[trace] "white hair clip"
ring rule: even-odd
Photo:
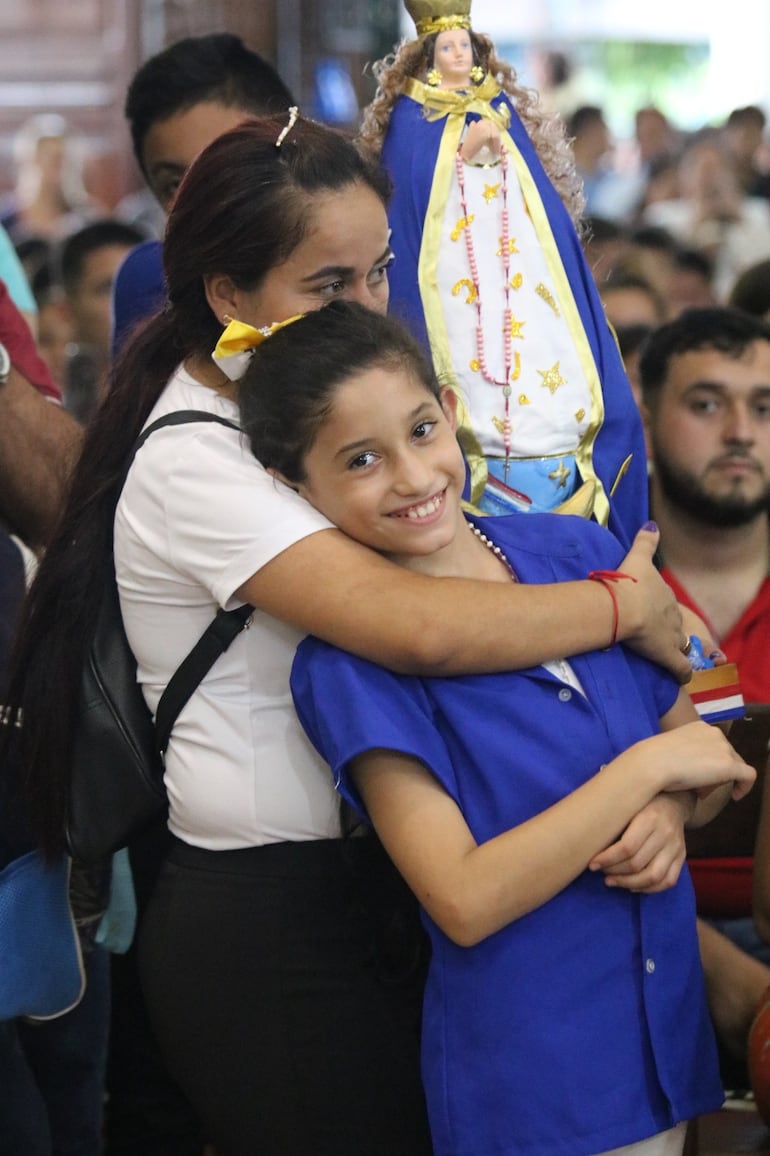
[[[275,142],[276,149],[280,149],[284,141],[295,125],[299,115],[299,110],[297,106],[291,106],[289,109],[289,117],[287,125],[281,131]]]

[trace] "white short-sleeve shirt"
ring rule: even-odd
[[[220,607],[238,606],[234,592],[265,564],[304,537],[331,527],[324,517],[260,467],[242,434],[218,423],[196,423],[156,430],[139,450],[121,495],[115,518],[115,562],[122,611],[129,640],[138,662],[138,677],[153,712],[168,681]],[[340,833],[339,804],[328,768],[318,757],[296,721],[288,681],[299,632],[256,610],[250,625],[217,661],[178,718],[167,753],[165,779],[170,801],[170,829],[184,841],[211,849],[237,848],[278,841],[334,837]],[[176,371],[146,424],[174,410],[201,409],[238,421],[238,406],[195,381],[185,370]]]

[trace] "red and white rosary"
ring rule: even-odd
[[[463,159],[459,148],[455,160],[462,215],[462,226],[473,288],[472,302],[476,310],[476,343],[478,366],[485,380],[502,388],[504,400],[504,419],[502,423],[503,442],[506,462],[510,459],[512,425],[510,415],[512,356],[512,325],[510,263],[511,248],[509,230],[507,173],[508,169],[508,159],[505,151],[501,151],[500,162],[502,207],[501,212],[501,252],[504,276],[503,345],[504,355],[502,380],[495,378],[488,368],[486,357],[480,282],[471,226],[473,218],[469,211],[467,202]]]

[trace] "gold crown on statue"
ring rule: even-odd
[[[454,29],[471,29],[470,14],[471,0],[404,0],[406,9],[414,21],[418,35],[422,36]]]

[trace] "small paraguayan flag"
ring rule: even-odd
[[[707,669],[695,670],[687,689],[699,715],[703,720],[711,723],[743,717],[745,713],[745,706],[739,680],[737,666],[732,662]]]

